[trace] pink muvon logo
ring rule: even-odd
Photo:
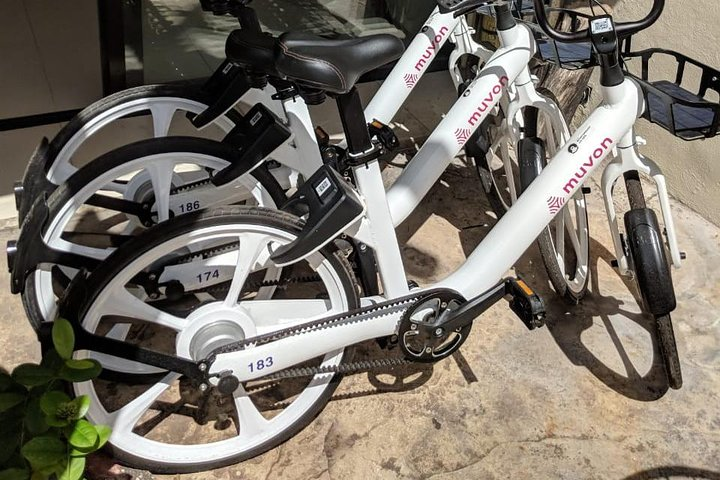
[[[449,31],[448,27],[443,26],[435,36],[435,37],[430,39],[431,41],[431,45],[427,47],[421,58],[418,61],[415,66],[415,70],[421,73],[427,65],[429,60],[431,59],[438,49],[443,42],[445,38]]]
[[[503,88],[510,82],[507,76],[502,76],[499,81],[492,89],[479,107],[473,112],[472,116],[468,119],[468,123],[472,126],[475,126],[482,118],[482,114],[486,112],[493,104],[498,95],[502,92]]]
[[[595,149],[586,162],[581,165],[579,169],[571,179],[565,184],[564,189],[565,193],[569,194],[578,186],[580,181],[587,175],[588,169],[593,167],[595,165],[596,161],[602,159],[606,153],[613,145],[613,140],[609,138],[605,138],[599,147]]]

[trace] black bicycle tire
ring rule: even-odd
[[[170,238],[205,227],[236,223],[241,219],[246,222],[257,221],[267,221],[273,227],[290,229],[294,234],[301,231],[303,223],[299,218],[281,211],[257,207],[227,206],[188,214],[171,219],[144,232],[139,236],[134,238],[110,255],[88,278],[81,288],[88,288],[85,292],[85,300],[79,310],[79,317],[81,320],[109,280],[119,274],[125,266],[139,256]],[[214,460],[191,466],[160,466],[108,445],[109,449],[115,458],[136,467],[146,469],[155,473],[190,473],[218,468],[234,464],[257,456],[287,441],[312,422],[326,405],[342,378],[342,374],[336,373],[320,398],[297,420],[280,435],[242,454],[219,460]],[[348,302],[348,309],[358,308],[360,287],[348,261],[332,242],[318,251],[328,259],[339,274]],[[352,347],[347,347],[342,362],[352,361]]]
[[[201,92],[201,85],[165,85],[160,84],[141,86],[127,89],[102,98],[81,110],[57,133],[49,143],[44,169],[46,174],[59,153],[71,138],[75,135],[89,122],[106,111],[125,103],[144,98],[165,97],[174,97],[186,99],[209,105],[213,100],[208,94]],[[239,112],[231,109],[225,115],[236,125],[241,118]]]
[[[669,385],[672,389],[680,389],[683,383],[682,372],[671,316],[667,313],[662,315],[654,315],[655,323],[656,337]],[[631,171],[624,174],[624,179],[631,209],[643,209],[647,207],[640,177],[638,171]],[[640,276],[635,274],[636,284],[644,304],[645,293],[639,281]],[[641,268],[646,262],[633,260],[633,269]],[[669,275],[669,265],[664,265],[663,273],[656,272],[660,275]],[[631,255],[633,255],[633,242],[630,242]],[[661,232],[656,231],[657,238],[662,238]],[[642,309],[647,307],[643,304]]]
[[[669,387],[676,390],[681,388],[683,384],[682,370],[671,318],[670,314],[655,316],[655,326],[657,330],[657,336],[658,344],[667,378]]]
[[[76,193],[93,179],[105,172],[141,156],[170,152],[187,151],[197,153],[205,153],[230,162],[237,157],[238,153],[236,149],[228,144],[207,139],[192,137],[163,137],[165,138],[142,140],[113,150],[97,158],[80,169],[50,195],[47,201],[49,214],[48,222],[58,215],[64,206]],[[46,321],[36,300],[38,296],[35,285],[33,272],[26,277],[24,290],[21,296],[25,311],[32,325],[39,325]],[[287,199],[285,192],[264,164],[249,173],[259,181],[278,207]]]

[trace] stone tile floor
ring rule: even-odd
[[[674,272],[679,307],[673,316],[686,383],[681,391],[667,390],[661,364],[652,341],[650,320],[641,314],[634,290],[613,271],[611,246],[598,187],[590,197],[593,277],[590,294],[580,306],[570,307],[552,295],[536,247],[531,247],[515,268],[545,298],[549,313],[547,328],[530,332],[500,303],[476,321],[470,339],[456,356],[436,364],[399,371],[395,376],[362,374],[346,378],[327,407],[309,427],[281,446],[250,461],[227,468],[190,475],[165,476],[127,470],[133,477],[167,479],[331,479],[348,478],[409,479],[566,478],[571,479],[720,478],[720,230],[679,203],[673,203],[681,246],[688,256],[683,268]],[[479,189],[473,169],[457,163],[450,167],[414,216],[398,229],[410,278],[424,285],[441,278],[459,265],[495,221]],[[9,294],[6,274],[0,286],[0,365],[7,368],[38,357],[33,334],[24,317],[20,299]],[[18,234],[10,222],[0,233],[2,242]]]

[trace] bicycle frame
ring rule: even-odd
[[[353,169],[357,187],[366,204],[365,217],[345,232],[374,249],[386,300],[396,298],[408,293],[407,280],[394,230],[416,207],[466,141],[498,104],[504,91],[509,89],[518,92],[533,88],[528,66],[536,47],[531,31],[522,24],[499,33],[502,44],[401,175],[386,193],[377,161]],[[488,290],[500,280],[593,172],[631,130],[644,108],[644,101],[638,86],[627,78],[620,86],[603,89],[604,102],[564,144],[547,166],[466,260],[452,275],[427,289],[441,287],[453,289],[467,298],[474,298]],[[336,327],[331,335],[324,331],[314,331],[243,351],[218,355],[211,371],[233,370],[242,382],[257,377],[257,372],[237,371],[238,366],[248,365],[259,358],[273,357],[275,363],[263,375],[289,367],[305,360],[367,340],[394,334],[402,311]],[[377,298],[365,298],[364,304],[376,303]],[[527,100],[539,101],[526,94]]]

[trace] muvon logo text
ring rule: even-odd
[[[601,146],[595,149],[586,162],[581,165],[579,169],[575,174],[574,177],[569,180],[564,187],[565,194],[570,194],[579,183],[588,173],[588,169],[593,167],[596,161],[602,159],[613,143],[613,139],[607,138],[601,142]]]
[[[426,50],[415,66],[416,71],[421,72],[427,65],[429,60],[437,50],[444,40],[445,37],[449,31],[448,27],[442,26],[434,38],[431,38],[431,44]]]
[[[499,79],[498,85],[497,83],[488,94],[488,95],[483,101],[481,105],[476,109],[468,120],[468,122],[471,126],[475,126],[482,118],[482,114],[486,112],[493,104],[498,95],[502,92],[503,88],[508,84],[509,80],[507,76],[504,76]]]

